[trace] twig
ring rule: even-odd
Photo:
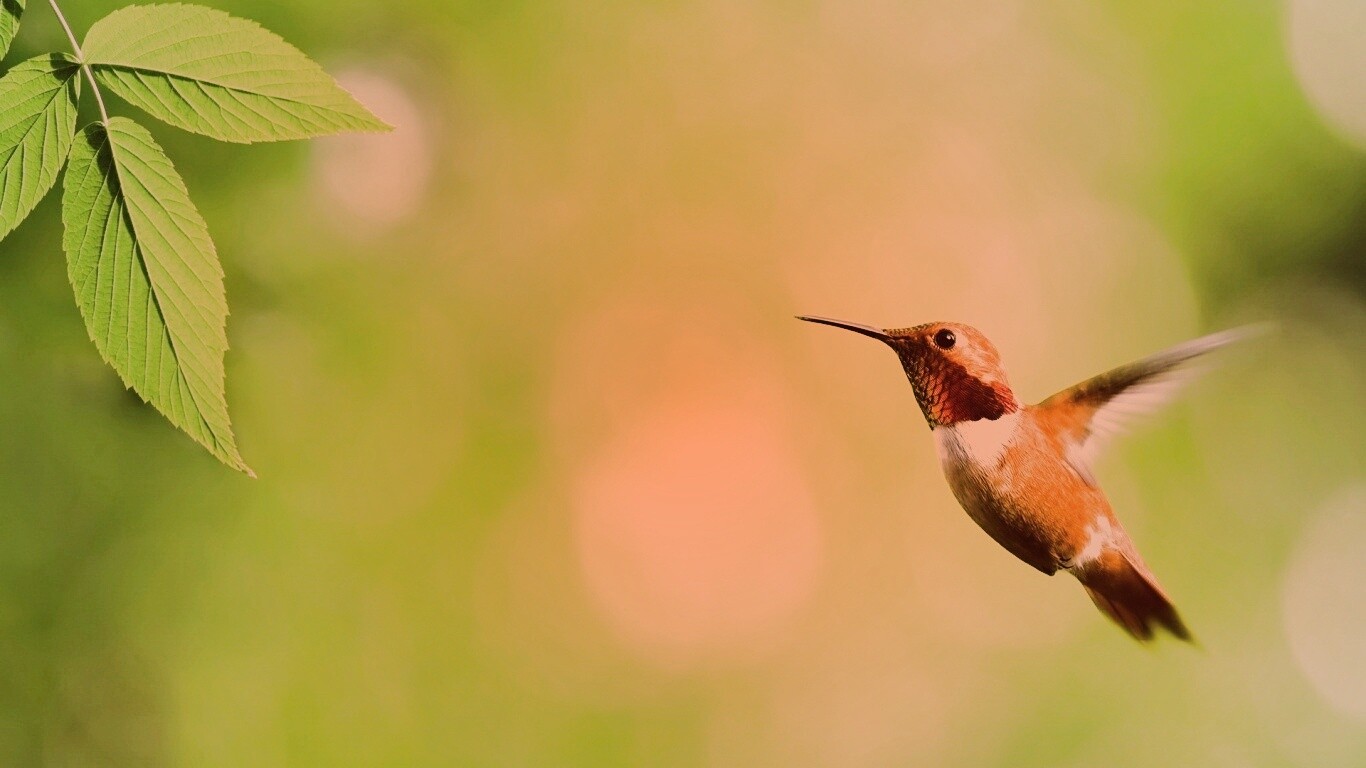
[[[85,60],[84,54],[71,28],[55,0],[48,0],[65,33],[69,40],[79,64],[90,85],[96,100],[101,118],[101,122],[107,129],[109,122],[109,118],[101,92],[89,65]]]

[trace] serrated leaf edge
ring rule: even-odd
[[[51,91],[52,96],[43,106],[39,113],[42,119],[35,119],[33,123],[24,133],[15,148],[15,152],[22,154],[22,149],[25,139],[41,124],[45,133],[49,128],[49,121],[47,114],[56,100],[60,98],[70,84],[71,79],[75,80],[73,104],[78,104],[80,83],[79,76],[79,64],[64,53],[52,53],[26,60],[17,64],[4,74],[6,78],[19,66],[45,58],[59,58],[64,60],[70,65],[61,69],[52,69],[51,74],[56,75],[67,69],[72,70],[61,86]],[[13,221],[9,222],[7,229],[5,222],[0,221],[0,240],[4,239],[20,225],[55,185],[67,158],[63,156],[53,172],[50,182],[34,199],[26,210],[17,210]],[[71,139],[75,137],[74,125],[75,121],[73,114],[72,125],[73,129]],[[45,153],[48,147],[45,140],[42,148]],[[67,150],[69,155],[70,141]],[[21,167],[21,176],[24,175]]]
[[[281,36],[251,19],[233,15],[219,9],[187,3],[155,3],[117,9],[93,24],[91,29],[123,12],[138,9],[165,8],[181,8],[221,17],[253,28],[299,56],[307,66],[326,77],[336,89],[348,97],[354,106],[359,108],[370,124],[346,129],[362,133],[378,133],[390,131],[395,128],[377,116],[348,90],[339,83],[317,62]],[[97,48],[93,53],[88,47],[89,29],[87,33],[86,63],[96,76],[103,71],[125,72],[137,75],[145,74],[165,78],[174,85],[174,81],[205,82],[229,92],[249,94],[260,98],[291,103],[336,115],[351,117],[342,111],[292,98],[263,94],[249,89],[226,85],[211,78],[193,78],[149,67],[120,62],[100,60]],[[227,142],[244,144],[280,140],[296,140],[293,138],[261,138],[246,139],[214,135],[178,124],[176,127]],[[308,134],[296,138],[311,138],[336,133],[329,131],[325,133]],[[118,85],[106,83],[116,93]],[[211,32],[200,37],[213,37]]]
[[[188,379],[189,370],[182,364],[183,358],[162,306],[162,297],[157,283],[150,276],[136,227],[129,212],[131,204],[123,190],[125,183],[120,171],[117,146],[110,134],[108,126],[96,121],[85,126],[78,133],[97,131],[103,144],[96,146],[96,158],[106,145],[112,162],[109,169],[123,209],[124,224],[133,235],[133,243],[139,266],[148,284],[152,302],[160,319],[179,374]],[[205,447],[219,460],[255,479],[257,475],[242,459],[234,443],[225,445],[203,414],[205,413],[194,387],[187,387],[195,409],[195,416],[203,423],[205,432],[214,445]],[[108,359],[101,348],[101,354],[127,387],[133,391],[145,402],[160,410],[156,403],[133,387],[131,380]],[[93,330],[87,325],[91,340],[95,341]],[[181,180],[180,185],[188,200],[188,193]],[[94,209],[87,214],[93,218]],[[90,228],[88,219],[86,229]],[[193,439],[194,435],[185,433]],[[229,421],[227,428],[232,429]]]

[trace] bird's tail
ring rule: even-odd
[[[1078,578],[1097,607],[1139,641],[1144,642],[1153,639],[1156,626],[1163,627],[1181,640],[1192,641],[1191,635],[1171,602],[1148,570],[1134,555],[1132,559],[1119,550],[1106,548],[1101,555],[1075,572]]]

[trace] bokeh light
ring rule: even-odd
[[[375,69],[352,66],[336,73],[336,80],[381,119],[394,127],[393,132],[380,134],[357,134],[327,137],[316,141],[313,148],[315,184],[319,199],[336,208],[328,220],[338,227],[364,233],[391,227],[415,215],[422,205],[429,186],[435,150],[427,116],[408,89],[392,76]]]
[[[1362,85],[1366,72],[1366,48],[1361,41],[1366,38],[1366,5],[1356,0],[1286,0],[1287,46],[1291,63],[1307,97],[1325,120],[1345,138],[1362,147],[1366,147],[1366,90]]]
[[[681,307],[671,313],[663,303],[609,307],[566,334],[567,344],[557,353],[559,390],[555,395],[563,454],[573,462],[571,483],[577,549],[589,591],[624,641],[644,656],[674,667],[745,653],[757,643],[772,644],[815,585],[823,544],[811,492],[806,489],[794,443],[789,398],[777,370],[753,355],[755,343],[725,329],[737,319],[720,316],[695,317]],[[575,428],[587,418],[595,422],[592,429]],[[599,373],[611,370],[615,381],[603,381]],[[603,343],[612,338],[634,340],[638,343]]]
[[[1313,686],[1335,709],[1358,720],[1366,721],[1366,655],[1362,649],[1362,638],[1366,637],[1366,486],[1358,485],[1342,489],[1328,499],[1307,525],[1288,565],[1283,593],[1285,630],[1298,665]]]

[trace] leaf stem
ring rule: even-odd
[[[79,64],[89,83],[96,99],[102,123],[107,129],[109,122],[109,118],[100,89],[93,75],[93,71],[85,60],[84,54],[71,28],[55,0],[48,0],[72,47]]]

